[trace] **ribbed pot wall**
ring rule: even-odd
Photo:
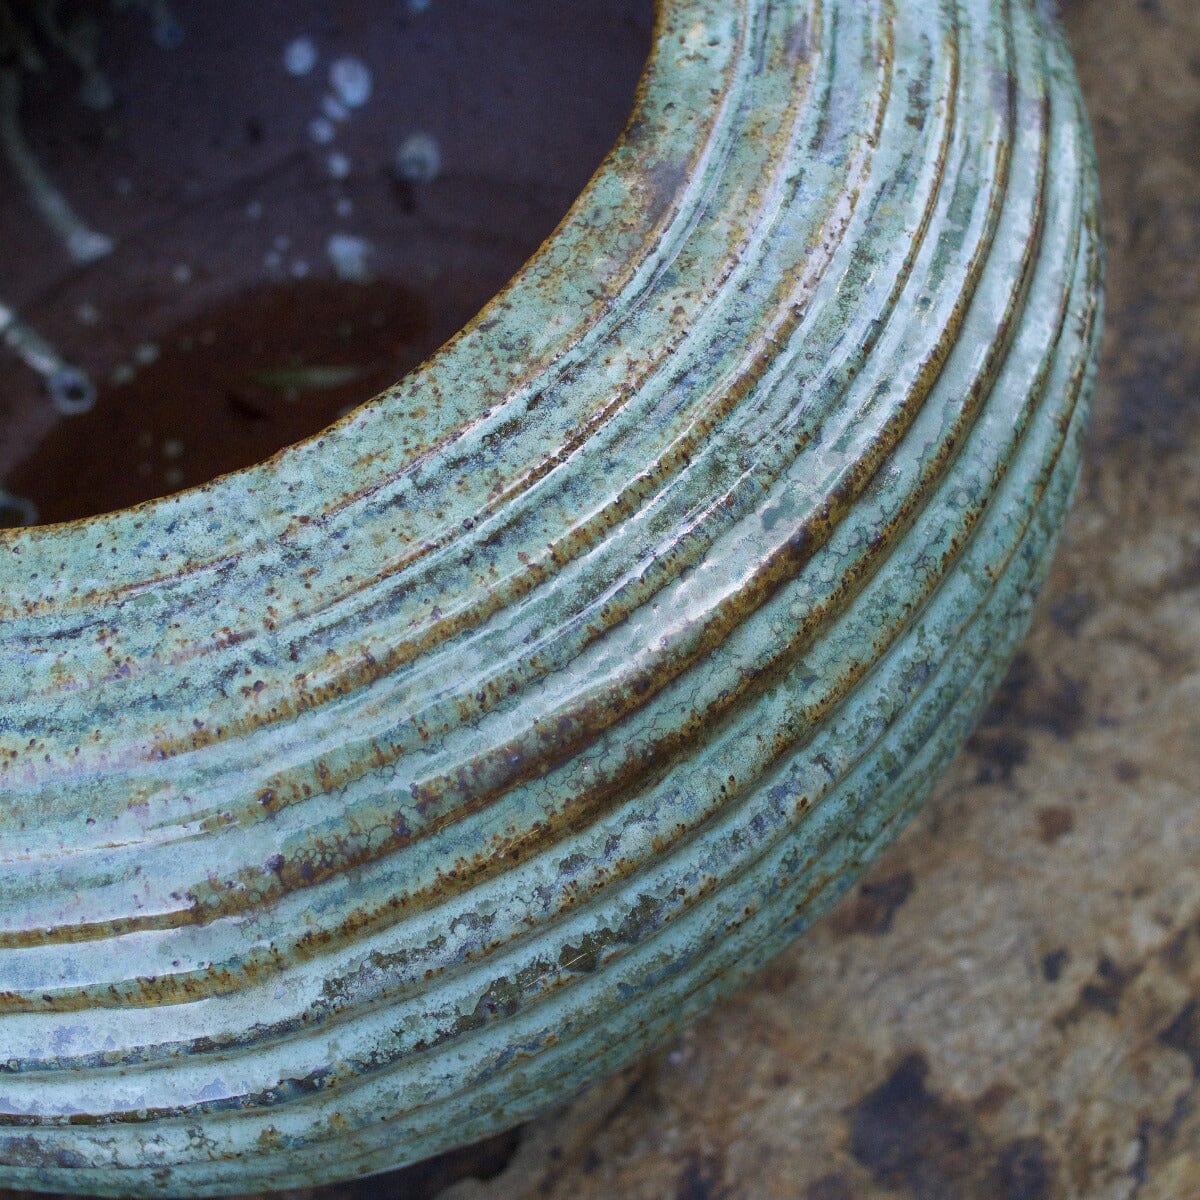
[[[127,1195],[232,1193],[344,1178],[405,1163],[515,1123],[678,1030],[807,925],[896,833],[968,732],[1022,635],[1074,482],[1098,344],[1102,269],[1093,158],[1071,64],[1046,5],[1025,0],[666,0],[631,125],[556,233],[498,298],[433,360],[320,436],[203,488],[89,521],[0,533],[0,1185]]]

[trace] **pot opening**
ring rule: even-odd
[[[654,26],[652,1],[361,0],[214,6],[196,0],[84,3],[0,1],[0,224],[8,250],[0,258],[0,527],[81,518],[180,490],[257,461],[318,431],[410,370],[456,332],[501,288],[558,223],[617,137],[628,115]]]

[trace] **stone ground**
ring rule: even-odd
[[[534,1200],[1198,1200],[1200,1193],[1200,462],[1200,7],[1195,0],[1071,0],[1063,6],[1099,143],[1110,259],[1109,319],[1090,455],[1056,566],[1032,633],[983,724],[925,809],[854,894],[749,986],[660,1054],[524,1128],[465,1152],[361,1184],[293,1196],[325,1200]]]

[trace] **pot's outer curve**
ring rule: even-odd
[[[422,368],[318,437],[202,488],[96,519],[0,534],[0,1184],[114,1194],[220,1194],[347,1178],[411,1161],[515,1123],[678,1030],[812,921],[896,832],[964,738],[1021,637],[1074,482],[1099,338],[1102,268],[1093,157],[1069,57],[1047,6],[1028,0],[665,0],[632,123],[554,236],[478,319]]]

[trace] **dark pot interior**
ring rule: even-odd
[[[55,521],[99,513],[203,482],[316,432],[427,357],[499,290],[557,224],[621,131],[653,30],[652,0],[257,0],[252,5],[181,0],[101,3],[0,2],[0,525]]]

